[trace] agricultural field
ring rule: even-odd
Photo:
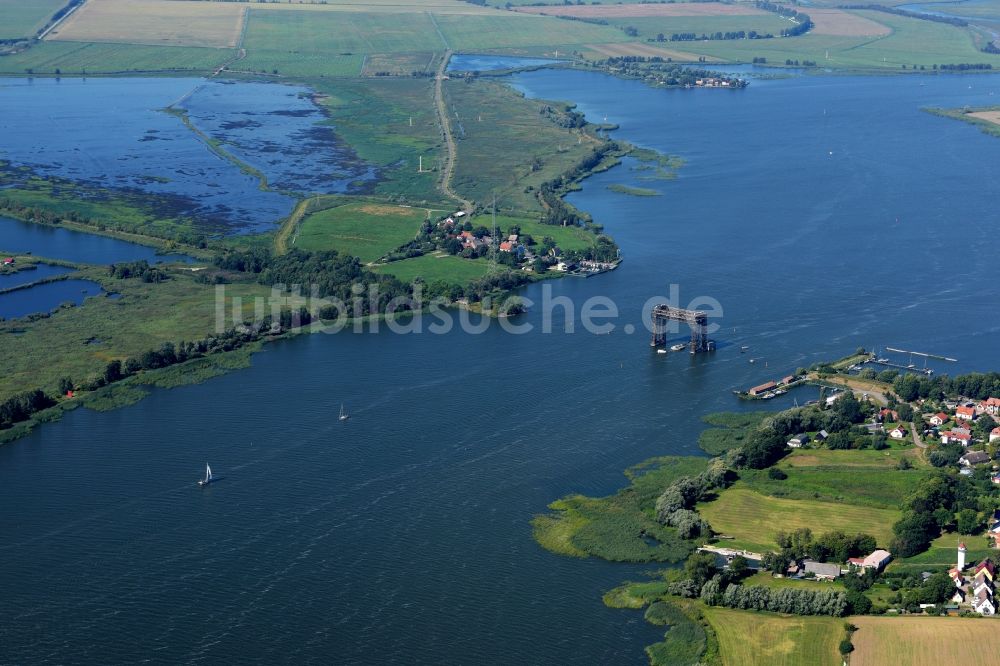
[[[815,26],[809,33],[819,35],[852,36],[868,37],[889,35],[892,31],[889,27],[870,18],[866,18],[858,14],[838,9],[810,8],[808,13]]]
[[[67,4],[67,0],[0,0],[0,40],[6,40],[30,37],[35,35],[44,28],[55,13]]]
[[[226,68],[231,71],[253,74],[278,75],[285,77],[314,78],[335,77],[356,77],[360,75],[366,61],[366,55],[340,55],[256,50],[248,53],[246,57],[235,61]]]
[[[898,617],[856,616],[849,620],[859,628],[851,638],[856,650],[851,654],[850,666],[882,666],[886,664],[905,664],[909,666],[938,666],[942,664],[960,664],[964,666],[989,666],[997,663],[997,656],[1000,651],[1000,634],[994,628],[995,620],[982,620],[952,617]]]
[[[319,93],[318,100],[327,112],[336,131],[357,153],[360,158],[380,169],[376,192],[390,197],[397,203],[408,203],[431,208],[450,208],[451,204],[444,203],[436,186],[438,175],[436,169],[444,151],[434,107],[432,83],[425,78],[378,78],[332,81],[316,80],[310,81]],[[423,158],[424,172],[418,172],[419,160]]]
[[[49,34],[45,39],[82,42],[107,42],[170,46],[232,48],[238,45],[247,5],[240,3],[200,2],[184,0],[89,0]]]
[[[0,74],[31,74],[146,73],[163,72],[208,73],[234,56],[236,51],[211,48],[185,48],[126,44],[65,42],[45,41],[17,54],[0,57]]]
[[[971,33],[959,27],[872,11],[852,11],[851,14],[888,27],[892,33],[879,36],[858,36],[810,33],[799,37],[788,39],[715,41],[684,43],[684,49],[693,53],[741,62],[749,62],[755,57],[765,57],[769,63],[782,64],[788,59],[806,59],[814,61],[820,66],[834,68],[871,68],[901,70],[904,65],[908,68],[923,66],[929,70],[934,64],[990,63],[1000,67],[1000,56],[983,53],[976,49]]]
[[[650,4],[635,3],[623,4],[593,4],[541,6],[522,6],[515,10],[521,13],[527,13],[590,19],[609,19],[642,17],[715,16],[741,16],[767,13],[747,3],[742,4],[703,3],[692,2],[690,3]]]
[[[567,21],[551,17],[532,16],[507,12],[487,15],[464,16],[454,15],[439,15],[434,18],[449,49],[471,53],[528,47],[540,47],[547,53],[554,51],[556,46],[563,51],[582,44],[631,41],[629,37],[622,31],[610,26],[596,25],[578,21]]]
[[[423,209],[371,203],[353,203],[313,213],[302,221],[291,247],[308,250],[334,250],[359,257],[362,262],[372,262],[413,239],[429,212]]]
[[[565,129],[538,112],[549,104],[543,101],[526,99],[502,83],[481,79],[470,84],[460,80],[450,80],[444,85],[449,111],[458,115],[452,122],[458,145],[453,187],[463,196],[484,205],[496,195],[500,211],[507,213],[541,210],[534,193],[524,191],[561,175],[575,166],[593,150],[593,143],[578,130]],[[510,151],[511,145],[518,145],[518,151]]]
[[[599,60],[611,57],[631,56],[654,57],[659,57],[680,62],[691,62],[698,61],[702,56],[658,43],[628,42],[619,43],[591,44],[582,47],[579,51],[583,57],[592,60]],[[707,56],[705,62],[722,62],[717,58]],[[681,41],[676,44],[683,44]],[[667,42],[663,44],[671,44]]]
[[[484,259],[465,259],[442,252],[435,253],[385,264],[380,264],[370,267],[374,272],[391,275],[406,283],[411,283],[418,277],[429,283],[441,280],[450,284],[463,285],[486,276],[488,262]]]
[[[668,41],[672,33],[694,33],[698,35],[741,30],[748,32],[755,31],[762,34],[768,33],[779,35],[780,31],[789,27],[788,21],[772,13],[729,16],[716,15],[644,17],[640,19],[626,18],[607,18],[609,24],[619,28],[632,27],[638,31],[638,38],[642,40],[654,39],[662,33]],[[686,42],[666,42],[666,44],[682,46]],[[672,7],[677,5],[649,5],[657,7]]]
[[[725,666],[786,666],[840,666],[841,662],[838,651],[839,642],[844,637],[843,620],[839,618],[820,617],[787,616],[768,613],[734,610],[718,607],[705,607],[703,611],[718,637],[720,655]],[[880,663],[909,663],[900,661],[888,660]]]
[[[754,492],[741,482],[719,494],[718,499],[697,505],[698,511],[716,532],[734,538],[723,542],[726,546],[746,548],[753,551],[778,549],[774,539],[779,531],[789,532],[805,527],[821,532],[840,530],[850,534],[861,532],[872,534],[880,546],[888,545],[892,538],[892,526],[900,517],[900,510],[879,508],[827,501],[777,498]]]
[[[243,45],[250,54],[260,52],[292,54],[296,57],[302,52],[317,55],[330,55],[436,51],[446,48],[435,26],[432,16],[426,12],[402,13],[368,13],[362,12],[340,13],[308,11],[273,11],[255,7],[250,10]]]

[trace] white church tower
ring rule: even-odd
[[[959,572],[963,571],[965,567],[966,559],[966,554],[967,550],[964,543],[960,542],[958,546],[957,553],[957,568]]]

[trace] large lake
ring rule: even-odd
[[[165,663],[644,663],[643,647],[663,634],[635,613],[604,608],[603,591],[650,568],[552,556],[532,542],[529,520],[565,493],[606,494],[623,485],[622,469],[656,454],[695,453],[701,413],[743,407],[729,391],[862,346],[889,345],[958,357],[950,371],[1000,368],[1000,313],[988,289],[997,281],[995,186],[1000,173],[1000,141],[966,124],[925,114],[921,106],[987,105],[1000,84],[997,77],[802,78],[754,82],[746,91],[665,91],[592,73],[543,71],[517,76],[515,84],[530,95],[574,101],[592,119],[619,123],[618,137],[681,156],[687,161],[675,180],[651,180],[633,161],[590,179],[571,199],[608,227],[627,257],[620,270],[598,278],[551,283],[557,296],[609,295],[623,312],[612,335],[552,333],[511,336],[492,326],[485,333],[316,335],[268,346],[251,368],[196,386],[156,393],[133,407],[102,414],[79,410],[0,451],[1,663]],[[645,334],[625,335],[620,324],[640,324],[640,305],[677,283],[682,304],[709,295],[725,308],[714,356],[651,355]],[[204,492],[194,485],[207,460],[225,479]],[[660,197],[630,197],[607,189],[617,183],[657,189]],[[344,424],[335,419],[342,400],[354,415]],[[538,324],[537,306],[524,321]]]

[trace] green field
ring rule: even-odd
[[[708,619],[718,638],[720,652],[724,666],[840,666],[841,662],[838,652],[838,645],[844,634],[842,618],[783,616],[778,614],[734,610],[716,607],[706,607],[703,612]]]
[[[698,442],[699,448],[711,455],[719,455],[731,449],[742,446],[746,436],[763,421],[772,416],[772,412],[758,411],[750,412],[725,412],[706,415],[702,420],[713,427],[707,429],[700,434]]]
[[[353,203],[313,213],[302,221],[292,247],[310,250],[334,250],[359,257],[364,262],[372,262],[413,239],[427,216],[427,211],[422,209],[367,203]]]
[[[921,483],[925,476],[920,470],[896,471],[894,466],[902,456],[918,462],[912,451],[896,449],[883,451],[855,450],[798,450],[776,466],[787,474],[786,480],[769,479],[768,470],[745,470],[740,473],[742,485],[760,494],[791,499],[812,499],[895,510]]]
[[[485,276],[489,263],[484,259],[465,259],[443,253],[434,253],[387,264],[373,266],[372,270],[378,273],[393,275],[403,282],[412,282],[418,277],[429,283],[439,280],[454,284],[462,285]]]
[[[330,122],[338,133],[356,152],[360,158],[380,168],[380,178],[375,192],[391,197],[393,201],[425,205],[432,208],[447,208],[436,185],[438,176],[436,169],[443,152],[441,134],[437,125],[431,82],[425,79],[399,78],[375,78],[363,80],[311,81],[320,94],[319,102],[330,115]],[[423,157],[424,173],[418,173],[419,160]]]
[[[967,547],[966,562],[971,563],[977,563],[988,557],[995,557],[997,553],[996,549],[989,547],[984,536],[965,536],[952,533],[947,533],[932,541],[929,549],[912,557],[893,561],[889,566],[889,571],[941,571],[955,566],[957,561],[957,546],[959,542],[964,542]]]
[[[613,27],[543,16],[533,16],[506,12],[489,15],[436,15],[435,20],[449,49],[458,51],[475,52],[503,49],[515,49],[534,46],[552,50],[555,46],[564,51],[569,47],[593,43],[625,42],[633,40],[623,32]]]
[[[452,79],[445,87],[449,110],[459,116],[451,122],[458,137],[458,153],[453,181],[453,188],[463,196],[483,205],[488,205],[496,194],[499,210],[506,213],[541,210],[533,191],[524,191],[561,175],[581,161],[595,147],[591,139],[574,130],[564,129],[540,114],[540,109],[549,105],[543,101],[526,99],[502,83],[489,80],[479,80],[472,84]]]
[[[508,235],[511,227],[519,226],[522,235],[530,235],[539,245],[546,236],[551,237],[562,250],[583,250],[593,246],[596,238],[595,234],[579,227],[566,227],[542,224],[536,218],[516,217],[497,215],[496,220],[502,236]],[[471,218],[473,226],[484,225],[488,230],[492,225],[492,215],[481,215]]]
[[[230,71],[246,73],[258,73],[294,77],[355,77],[360,75],[365,61],[365,56],[359,54],[353,55],[344,55],[324,53],[308,53],[292,51],[275,51],[255,50],[248,53],[245,58],[235,61],[229,67]]]
[[[698,511],[716,532],[732,538],[722,541],[728,547],[745,547],[751,551],[776,550],[775,536],[779,531],[788,532],[807,527],[817,534],[837,530],[850,534],[862,532],[873,535],[880,546],[887,546],[892,538],[892,526],[900,517],[900,511],[893,509],[876,508],[842,503],[802,499],[786,499],[767,496],[754,492],[740,482],[734,486],[721,492],[716,500],[698,505]]]
[[[597,498],[573,495],[549,504],[552,513],[537,516],[532,522],[535,539],[542,547],[559,554],[580,557],[593,556],[612,561],[642,562],[665,561],[679,561],[691,551],[691,544],[678,538],[674,530],[661,525],[652,517],[656,499],[671,482],[681,477],[697,474],[705,469],[708,459],[697,457],[664,457],[650,460],[625,471],[632,484],[609,497]],[[654,537],[648,541],[642,534]]]
[[[57,11],[67,4],[68,0],[0,0],[0,40],[7,40],[33,36],[45,27],[48,22]]]
[[[230,49],[160,46],[146,46],[127,44],[56,42],[45,41],[17,54],[0,57],[0,73],[5,74],[71,74],[169,72],[202,73],[211,71],[235,55],[235,51]]]
[[[769,64],[783,64],[786,59],[813,59],[820,67],[841,68],[885,68],[901,70],[903,66],[923,65],[929,70],[933,64],[991,63],[996,67],[1000,66],[1000,56],[983,53],[977,50],[970,32],[962,28],[940,23],[903,17],[875,11],[855,11],[859,15],[892,28],[892,33],[882,37],[852,37],[810,34],[789,39],[717,41],[683,43],[684,50],[734,61],[749,62],[755,57],[766,57]]]
[[[104,288],[122,294],[117,300],[101,297],[89,298],[83,306],[58,311],[48,319],[31,322],[24,321],[0,322],[0,364],[5,369],[0,378],[0,402],[16,392],[39,388],[55,394],[60,377],[68,376],[79,382],[91,379],[99,374],[110,360],[137,356],[166,342],[201,339],[215,331],[215,286],[197,284],[188,271],[175,271],[173,279],[159,284],[146,284],[137,279],[117,280],[108,278],[106,269],[94,267],[83,271],[83,277],[100,282]],[[242,296],[245,303],[252,303],[253,295],[266,296],[270,290],[256,284],[228,284],[226,294]]]
[[[773,14],[718,16],[655,16],[624,18],[606,18],[609,24],[616,27],[635,27],[638,31],[638,36],[641,41],[654,40],[661,32],[668,41],[672,33],[680,33],[711,34],[717,32],[755,31],[761,34],[771,33],[778,36],[782,30],[789,27],[789,22]],[[683,49],[688,42],[668,42],[663,45]]]
[[[323,12],[309,10],[295,11],[275,11],[264,9],[251,9],[243,44],[250,54],[257,52],[285,53],[296,57],[303,52],[317,56],[324,55],[435,51],[446,50],[444,45],[429,14],[424,12],[403,13]]]

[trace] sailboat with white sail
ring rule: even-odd
[[[340,421],[344,421],[348,420],[351,416],[346,412],[343,402],[341,405],[339,419]]]
[[[210,466],[206,463],[206,468],[205,477],[199,480],[198,485],[203,487],[209,485],[215,481],[217,477],[214,477]]]

